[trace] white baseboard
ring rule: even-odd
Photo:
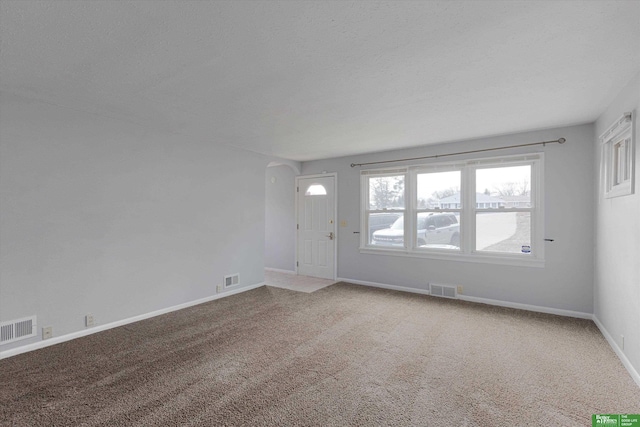
[[[264,270],[269,271],[281,273],[286,274],[296,275],[297,274],[296,271],[290,270],[279,269],[267,267],[265,267]]]
[[[139,315],[83,330],[71,333],[8,350],[0,352],[0,359],[3,359],[24,353],[40,349],[110,329],[150,318],[204,303],[258,288],[266,284],[262,282],[257,284],[226,291],[207,297]]]
[[[465,301],[473,302],[491,305],[524,310],[542,313],[551,314],[567,317],[571,317],[591,320],[593,316],[591,313],[580,312],[540,306],[497,300],[475,297],[464,295],[458,295],[458,299]]]
[[[504,307],[557,315],[568,317],[587,319],[591,320],[594,316],[590,313],[587,313],[532,305],[475,297],[459,294],[458,299],[466,301]],[[338,280],[350,283],[381,288],[413,293],[420,294],[429,295],[429,291],[424,289],[412,288],[358,280],[345,278],[339,278]]]
[[[640,375],[620,348],[615,340],[600,321],[594,313],[593,320],[607,341],[621,361],[639,388],[640,386]]]

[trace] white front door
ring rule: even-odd
[[[323,176],[321,177],[302,177],[298,179],[297,193],[298,197],[298,217],[297,258],[298,274],[308,276],[330,279],[335,279],[334,261],[335,247],[335,176]]]

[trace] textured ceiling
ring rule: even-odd
[[[188,136],[215,144],[229,144],[265,154],[303,161],[595,121],[613,97],[640,69],[640,1],[558,1],[290,2],[261,1],[207,2],[134,1],[130,2],[1,1],[0,90],[66,107],[135,122],[146,127]]]

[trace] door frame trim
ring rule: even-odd
[[[331,280],[335,281],[337,277],[338,253],[338,247],[337,243],[339,238],[337,225],[338,223],[337,215],[338,209],[338,196],[337,183],[338,177],[336,172],[327,173],[306,175],[300,175],[295,177],[294,189],[295,199],[295,220],[297,225],[299,222],[299,211],[298,207],[299,199],[299,181],[302,179],[333,177],[334,216],[333,231],[335,237],[334,240],[334,260],[333,277]],[[299,231],[296,227],[295,240],[295,272],[298,276],[298,243],[299,237],[298,235]]]

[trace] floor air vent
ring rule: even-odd
[[[0,345],[9,343],[33,337],[37,335],[37,325],[36,316],[28,317],[0,323]]]
[[[225,288],[236,285],[239,283],[239,274],[237,273],[232,275],[228,275],[224,277],[224,286]]]
[[[451,286],[435,284],[430,284],[430,295],[434,296],[450,298],[457,298],[456,286]]]

